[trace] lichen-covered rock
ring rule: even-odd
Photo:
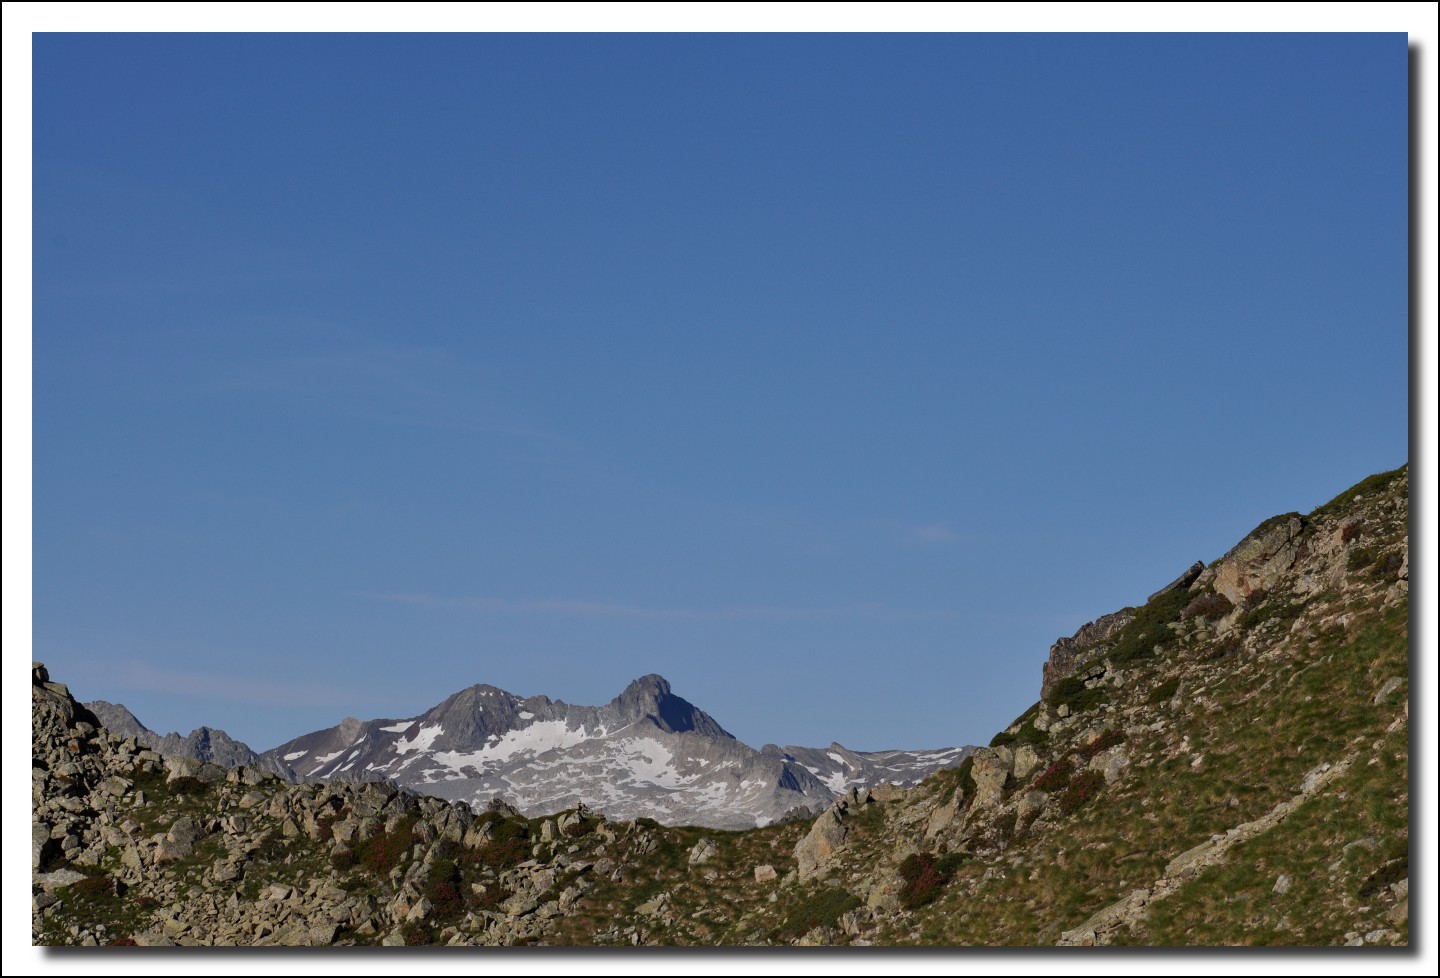
[[[815,821],[809,833],[795,845],[795,853],[800,879],[805,880],[822,871],[845,843],[849,831],[844,822],[844,809],[838,804],[822,813]]]
[[[972,807],[976,811],[998,806],[1003,799],[1005,785],[1013,770],[1013,755],[1008,748],[987,748],[978,749],[972,756],[972,777],[975,783],[975,796]]]
[[[1215,590],[1237,606],[1242,606],[1255,594],[1269,591],[1294,564],[1299,552],[1299,539],[1303,525],[1297,514],[1287,518],[1268,521],[1230,550],[1215,567]]]

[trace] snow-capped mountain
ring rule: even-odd
[[[834,742],[827,748],[783,747],[767,744],[762,749],[762,753],[783,758],[787,762],[797,763],[816,777],[838,796],[853,788],[883,784],[910,786],[917,784],[934,771],[957,766],[975,749],[971,746],[926,750],[892,750],[872,752],[854,751]]]
[[[836,745],[827,750],[770,747],[760,752],[738,741],[707,714],[671,692],[668,682],[656,674],[637,679],[606,706],[575,706],[543,696],[523,698],[486,684],[464,689],[418,717],[364,721],[349,717],[337,726],[300,737],[261,755],[275,763],[290,766],[301,778],[323,780],[391,780],[410,790],[484,807],[496,796],[532,815],[546,814],[582,803],[615,818],[651,817],[666,823],[742,828],[768,824],[800,811],[821,810],[851,786],[887,782],[912,783],[935,769],[959,764],[969,749],[861,754]]]

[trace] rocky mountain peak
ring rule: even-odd
[[[704,736],[735,739],[711,717],[684,699],[673,694],[669,682],[660,675],[649,674],[631,682],[611,704],[625,721],[651,720],[664,731],[675,733],[693,731]]]

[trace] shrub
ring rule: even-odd
[[[861,905],[859,898],[840,888],[824,888],[804,900],[790,911],[778,930],[778,935],[782,937],[798,937],[818,927],[835,925],[843,914]]]
[[[968,805],[974,797],[977,787],[973,777],[973,755],[965,758],[955,770],[955,781],[958,788],[963,794],[963,800],[962,805]]]
[[[197,797],[206,793],[211,785],[192,776],[180,776],[169,782],[169,788],[176,796],[184,796]]]
[[[1112,729],[1106,729],[1078,752],[1082,762],[1088,762],[1097,755],[1124,742],[1126,738],[1123,732]]]
[[[1303,612],[1303,605],[1299,603],[1283,602],[1279,600],[1269,600],[1262,593],[1258,601],[1253,599],[1246,614],[1240,619],[1240,628],[1247,630],[1253,629],[1274,620],[1284,624],[1294,621]]]
[[[448,880],[433,881],[427,885],[427,896],[430,900],[438,917],[451,917],[456,916],[465,909],[465,901],[456,884]]]
[[[1345,506],[1357,495],[1366,495],[1388,486],[1396,479],[1407,472],[1408,464],[1395,470],[1372,475],[1341,493],[1325,504],[1312,511],[1312,517],[1327,515]]]
[[[1099,794],[1105,783],[1103,775],[1098,772],[1088,770],[1076,775],[1059,799],[1060,811],[1065,815],[1072,814]]]
[[[500,841],[492,841],[466,857],[469,862],[502,869],[511,868],[531,857],[531,845],[524,839],[512,838]]]
[[[1152,689],[1146,700],[1147,705],[1157,705],[1173,698],[1178,691],[1180,683],[1179,676],[1171,676],[1160,683]]]
[[[490,881],[484,884],[484,889],[480,891],[472,891],[470,902],[472,906],[482,909],[492,909],[513,895],[511,891],[503,886],[497,881]]]
[[[1021,725],[1016,733],[1012,734],[1006,731],[998,732],[991,740],[989,746],[993,747],[1004,746],[1013,746],[1017,744],[1035,746],[1045,743],[1048,738],[1046,733],[1041,731],[1028,720]]]
[[[909,910],[932,902],[938,895],[940,890],[948,880],[946,876],[941,870],[935,858],[928,851],[910,854],[900,865],[899,872],[904,884],[900,893],[901,904]]]
[[[1099,686],[1087,688],[1083,680],[1078,676],[1069,676],[1055,684],[1048,699],[1052,706],[1067,706],[1072,713],[1083,712],[1101,704],[1108,698],[1108,691]]]
[[[1387,862],[1367,877],[1358,889],[1358,895],[1361,900],[1371,900],[1391,885],[1409,877],[1408,854]]]
[[[356,858],[370,872],[378,876],[386,876],[395,868],[414,841],[413,830],[416,819],[412,816],[406,816],[389,832],[381,830],[359,844],[356,849]]]
[[[566,828],[564,833],[567,837],[578,838],[594,833],[597,826],[595,822],[582,819],[571,823]]]
[[[1347,567],[1352,573],[1361,570],[1375,562],[1378,556],[1378,548],[1373,547],[1357,547],[1350,551],[1347,560]]]
[[[1305,519],[1299,512],[1287,512],[1289,513],[1278,514],[1263,521],[1243,539],[1247,540],[1261,535],[1280,524],[1288,523],[1293,518],[1300,518],[1303,526]]]
[[[1151,656],[1155,646],[1165,647],[1175,638],[1169,627],[1170,623],[1176,621],[1190,602],[1189,591],[1178,588],[1158,595],[1137,611],[1132,619],[1121,631],[1108,655],[1115,663],[1124,663]]]
[[[1209,592],[1196,597],[1187,604],[1181,613],[1182,621],[1198,617],[1204,619],[1213,619],[1222,617],[1233,609],[1233,604],[1227,596],[1214,592]]]
[[[1036,777],[1032,783],[1033,789],[1049,792],[1060,790],[1067,785],[1074,770],[1074,764],[1070,759],[1064,758],[1052,764]]]
[[[1201,660],[1210,661],[1222,659],[1239,651],[1241,647],[1240,640],[1234,635],[1223,640],[1209,643],[1199,657]]]
[[[433,944],[433,935],[428,927],[421,923],[414,921],[407,921],[402,925],[401,930],[406,946],[421,946]]]
[[[107,900],[114,897],[117,893],[116,882],[113,878],[103,875],[87,877],[76,882],[70,888],[71,894],[89,901],[102,900]]]
[[[529,826],[525,820],[506,816],[498,812],[488,811],[477,818],[478,825],[489,824],[493,826],[490,837],[492,842],[502,842],[529,838]]]

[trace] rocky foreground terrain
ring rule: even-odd
[[[851,789],[816,818],[733,832],[617,819],[580,807],[533,819],[498,803],[485,811],[375,783],[289,783],[264,770],[161,755],[127,732],[107,730],[38,664],[33,669],[33,929],[37,944],[231,945],[428,944],[1406,945],[1409,941],[1408,468],[1370,477],[1314,512],[1268,519],[1217,562],[1192,568],[1141,606],[1100,617],[1051,648],[1040,699],[961,765],[908,788]]]

